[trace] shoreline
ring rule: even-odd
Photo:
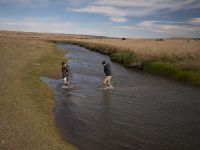
[[[129,69],[136,70],[142,70],[149,73],[159,76],[160,76],[176,81],[189,85],[191,85],[199,88],[200,86],[200,71],[198,71],[191,69],[183,69],[179,66],[174,63],[170,58],[160,58],[152,59],[142,60],[130,50],[121,50],[115,47],[114,47],[107,45],[93,43],[82,41],[68,40],[46,40],[48,41],[57,44],[70,44],[77,45],[102,54],[108,55],[112,61],[113,61],[120,64]]]
[[[53,94],[45,84],[38,78],[43,75],[55,78],[59,78],[60,68],[60,63],[63,59],[64,52],[60,49],[56,48],[54,44],[40,40],[13,38],[0,38],[0,58],[1,66],[1,70],[2,72],[0,76],[2,81],[0,87],[1,91],[0,110],[1,119],[0,130],[0,149],[19,149],[24,150],[28,149],[32,150],[39,149],[48,149],[55,150],[59,149],[76,150],[77,148],[62,139],[55,125],[54,118],[52,110],[53,106]]]

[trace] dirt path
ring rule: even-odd
[[[0,149],[3,150],[9,149],[10,150],[28,150],[46,150],[75,149],[75,147],[63,141],[57,133],[52,116],[52,102],[53,104],[52,96],[47,87],[38,80],[38,75],[43,74],[56,77],[57,76],[62,54],[57,51],[55,53],[55,48],[52,44],[40,41],[32,41],[34,40],[1,38],[0,39],[0,82],[1,80],[0,89]]]

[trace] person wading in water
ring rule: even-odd
[[[62,66],[62,70],[61,68],[62,72],[62,78],[64,82],[64,85],[69,87],[70,85],[70,78],[71,76],[70,69],[69,65],[64,62],[62,62],[61,64]]]
[[[103,83],[105,87],[103,88],[108,89],[113,89],[113,86],[111,84],[112,75],[111,74],[111,68],[110,64],[105,62],[104,60],[102,63],[102,64],[104,68],[104,78]]]

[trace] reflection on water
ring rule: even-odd
[[[110,61],[108,57],[74,45],[59,45],[68,51],[69,65],[71,66],[74,77],[73,81],[74,89],[62,89],[62,80],[53,80],[46,78],[41,78],[54,90],[55,98],[55,103],[54,112],[56,124],[60,131],[60,133],[65,139],[74,144],[81,150],[162,150],[196,150],[200,148],[200,90],[169,81],[162,78],[156,77],[142,73],[130,71],[114,63],[111,63],[113,74],[113,80],[114,90],[105,90],[99,89],[103,74],[101,64],[102,60]]]

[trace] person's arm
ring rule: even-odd
[[[66,77],[65,76],[65,72],[64,67],[61,68],[62,74],[62,78]]]
[[[69,74],[70,73],[70,69],[69,65],[66,65],[66,70]]]

